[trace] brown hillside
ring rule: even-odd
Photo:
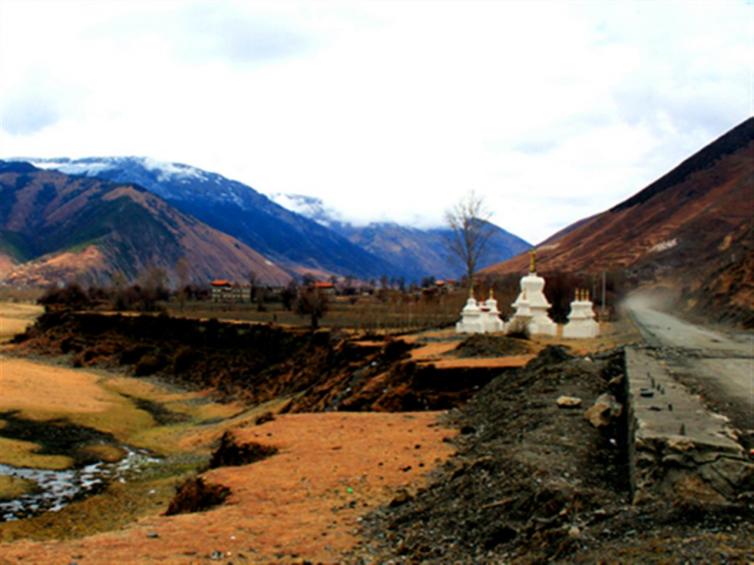
[[[573,224],[547,240],[537,248],[538,271],[589,272],[624,270],[644,281],[685,275],[685,289],[691,297],[701,289],[715,289],[719,294],[717,303],[733,304],[754,310],[754,282],[752,278],[752,219],[754,215],[754,119],[749,119],[703,149],[642,191],[610,210]],[[528,265],[528,255],[523,254],[485,270],[487,274],[524,272]]]
[[[75,279],[88,282],[105,282],[118,272],[132,281],[149,268],[158,267],[175,277],[175,264],[184,256],[188,261],[191,279],[199,283],[218,277],[240,281],[247,280],[250,271],[260,280],[270,284],[285,284],[291,279],[289,274],[246,245],[177,210],[158,197],[136,186],[119,185],[106,181],[69,176],[58,172],[41,170],[22,163],[0,163],[0,252],[5,251],[7,260],[3,261],[2,279],[13,284],[42,284]]]

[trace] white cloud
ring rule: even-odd
[[[441,221],[443,211],[471,188],[488,198],[498,224],[534,242],[571,222],[609,207],[630,195],[751,113],[752,7],[744,2],[653,3],[471,2],[89,2],[0,0],[0,154],[49,156],[138,155],[193,164],[248,183],[263,192],[315,194],[356,220],[395,219],[428,225]]]

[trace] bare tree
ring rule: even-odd
[[[294,306],[295,312],[302,316],[309,316],[311,329],[316,330],[319,326],[319,320],[328,312],[329,302],[327,295],[316,288],[311,286],[299,288],[299,294]]]
[[[183,312],[188,293],[188,287],[190,280],[191,265],[187,257],[183,256],[176,263],[175,268],[175,272],[177,279],[177,296],[181,310]]]
[[[483,198],[472,191],[445,213],[446,222],[451,232],[447,240],[448,248],[452,256],[465,266],[465,273],[469,287],[473,286],[473,278],[478,266],[479,261],[493,233],[493,227],[488,221],[491,215],[487,209]]]

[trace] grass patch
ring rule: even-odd
[[[10,500],[32,492],[38,487],[33,481],[11,476],[0,475],[0,501],[5,500]]]
[[[63,470],[73,467],[74,462],[71,457],[60,455],[46,455],[37,453],[41,446],[35,442],[17,440],[4,437],[0,437],[0,463],[18,467],[25,467],[42,469]]]

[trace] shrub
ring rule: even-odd
[[[39,298],[38,303],[47,307],[54,306],[73,309],[79,309],[89,306],[91,302],[89,295],[76,283],[70,283],[61,288],[50,288]]]
[[[231,493],[230,489],[223,485],[207,483],[200,477],[196,477],[188,479],[176,488],[176,493],[165,513],[166,516],[203,511],[223,503]]]
[[[134,376],[146,376],[154,373],[165,367],[166,361],[162,355],[156,354],[148,353],[143,355],[134,368]]]
[[[260,444],[255,442],[243,443],[237,443],[236,439],[230,432],[226,431],[221,438],[219,446],[212,455],[209,465],[211,469],[224,466],[238,466],[253,463],[264,459],[273,455],[278,452],[277,448],[273,446]]]

